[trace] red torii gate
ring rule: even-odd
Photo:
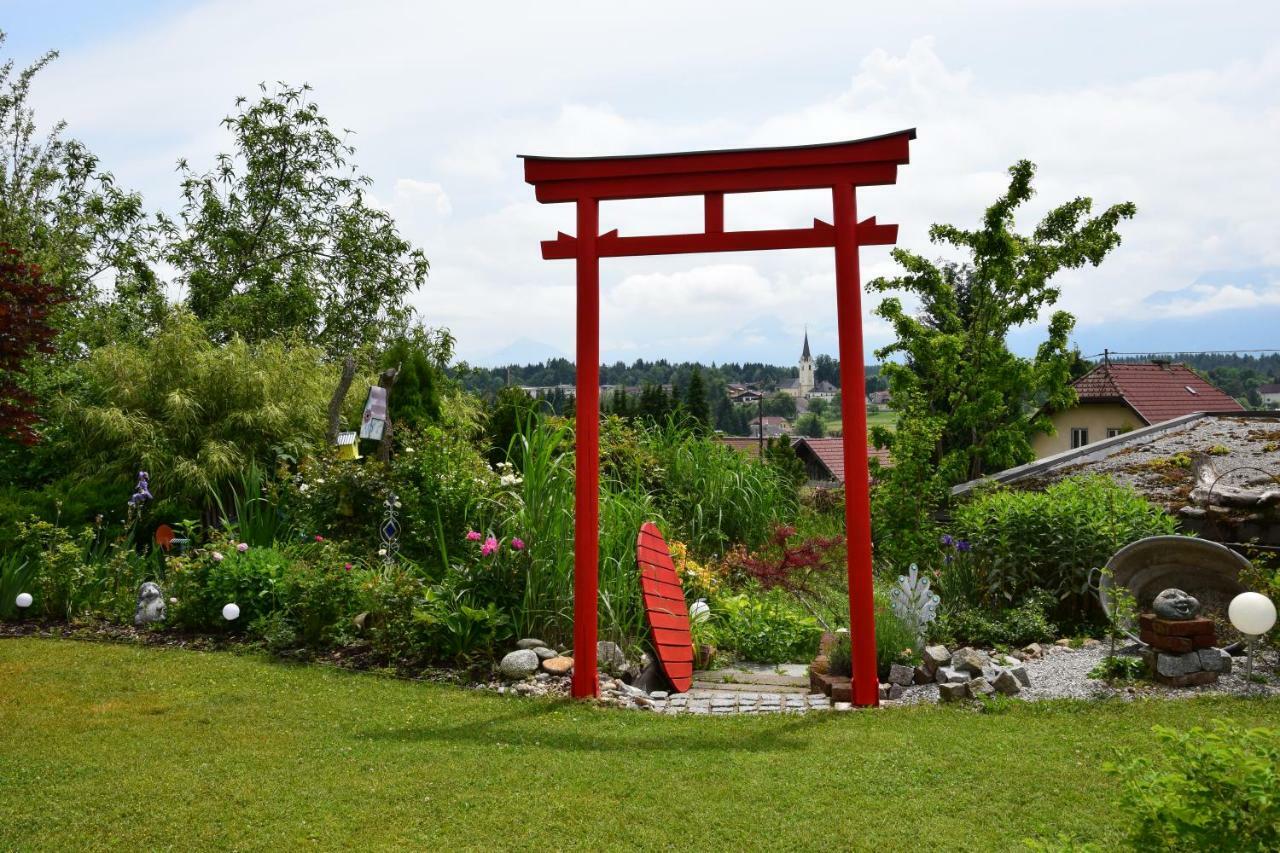
[[[909,143],[917,134],[912,129],[875,137],[820,145],[627,156],[571,158],[524,156],[525,180],[534,186],[537,200],[544,203],[576,202],[576,238],[562,233],[541,245],[544,259],[576,259],[576,452],[573,697],[598,695],[597,650],[599,486],[599,259],[605,257],[801,248],[835,248],[841,386],[852,393],[842,394],[843,445],[846,467],[846,523],[854,704],[872,707],[878,703],[867,448],[866,419],[858,246],[895,244],[898,226],[857,219],[856,187],[895,184],[898,166],[909,162]],[[812,228],[725,232],[724,194],[830,188],[833,200],[833,224],[815,220]],[[690,195],[704,195],[704,233],[623,237],[615,230],[599,235],[599,201]]]

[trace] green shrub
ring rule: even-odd
[[[36,566],[32,561],[16,551],[0,554],[0,620],[15,618],[19,614],[15,598],[21,593],[26,592],[34,595]]]
[[[734,652],[739,659],[764,663],[807,662],[816,654],[821,629],[816,619],[800,610],[798,605],[782,590],[776,589],[768,592],[754,591],[744,593],[718,596],[712,604],[712,617],[717,648]]]
[[[1079,615],[1088,604],[1088,574],[1094,566],[1104,565],[1119,548],[1143,537],[1176,533],[1176,520],[1132,489],[1118,485],[1103,475],[1065,478],[1041,491],[1022,492],[1000,489],[985,491],[953,511],[953,532],[973,545],[973,555],[985,577],[990,604],[1003,605],[1023,600],[1033,589],[1046,589],[1064,604],[1065,612]]]
[[[242,553],[229,541],[218,541],[185,557],[170,558],[168,568],[169,594],[179,600],[170,610],[174,624],[193,630],[241,630],[257,621],[259,617],[283,610],[282,584],[290,563],[288,556],[277,548],[249,548]],[[222,618],[222,607],[233,602],[240,608],[240,617],[230,625]]]
[[[75,366],[75,392],[63,396],[53,419],[52,432],[60,450],[75,460],[77,470],[130,478],[139,469],[148,471],[158,504],[174,499],[185,506],[204,503],[211,494],[224,494],[253,460],[272,470],[281,457],[298,459],[325,443],[327,403],[336,383],[337,371],[316,348],[282,340],[252,346],[235,337],[223,346],[211,343],[201,323],[185,311],[173,311],[155,336],[139,344],[120,342],[100,348]]]
[[[939,618],[930,626],[929,636],[936,641],[951,645],[964,644],[990,648],[995,646],[1020,647],[1033,642],[1042,642],[1054,639],[1058,633],[1058,628],[1048,615],[1057,602],[1051,594],[1043,592],[1029,594],[1018,606],[1006,609],[973,607],[966,605],[949,606],[944,598]]]
[[[1136,850],[1198,851],[1203,850],[1276,851],[1280,846],[1280,731],[1262,728],[1249,729],[1215,720],[1210,729],[1195,727],[1183,733],[1160,725],[1152,728],[1159,745],[1158,759],[1137,758],[1106,768],[1121,779],[1121,803],[1134,818],[1128,840]]]

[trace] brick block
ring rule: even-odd
[[[1151,619],[1151,628],[1157,634],[1169,636],[1193,636],[1212,635],[1216,632],[1214,624],[1211,619],[1201,618],[1187,620],[1168,620],[1157,618]]]
[[[1142,630],[1139,635],[1142,642],[1154,648],[1164,651],[1179,653],[1183,653],[1191,651],[1195,648],[1193,638],[1189,637],[1167,636],[1156,634],[1150,631]]]
[[[1207,635],[1201,635],[1192,637],[1193,648],[1197,650],[1216,646],[1216,634],[1209,634]]]
[[[850,679],[846,678],[838,681],[834,681],[831,685],[830,697],[832,702],[852,702],[852,685]]]

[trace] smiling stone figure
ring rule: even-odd
[[[1198,615],[1200,608],[1200,602],[1194,597],[1179,589],[1171,588],[1162,591],[1154,598],[1153,605],[1155,615],[1161,618],[1171,620],[1189,620],[1194,618]]]

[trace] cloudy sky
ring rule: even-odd
[[[540,260],[538,241],[572,229],[572,206],[535,204],[516,154],[589,155],[826,142],[916,127],[919,135],[897,186],[862,191],[859,213],[902,224],[899,245],[933,254],[924,234],[932,221],[971,226],[1004,184],[1006,167],[1023,156],[1039,164],[1038,195],[1022,222],[1027,227],[1049,206],[1083,193],[1100,205],[1134,200],[1140,216],[1124,226],[1124,245],[1100,267],[1062,275],[1063,306],[1079,317],[1076,339],[1085,352],[1280,347],[1280,6],[1272,2],[1239,3],[1098,1],[932,3],[681,2],[613,3],[401,2],[40,2],[0,0],[0,26],[11,36],[5,53],[21,62],[52,46],[63,57],[39,78],[35,96],[41,118],[59,117],[154,208],[175,209],[178,157],[204,168],[229,143],[218,121],[261,81],[307,82],[334,125],[353,129],[358,165],[374,179],[374,194],[433,261],[430,282],[414,301],[429,323],[453,329],[462,359],[487,364],[573,354],[573,264]],[[834,281],[829,250],[608,260],[602,264],[602,351],[607,360],[657,357],[792,362],[806,325],[817,351],[835,352]],[[830,215],[829,194],[788,193],[728,198],[727,227],[799,227]],[[699,229],[698,199],[603,204],[601,228],[635,234]],[[887,247],[864,249],[864,275],[893,273]],[[867,313],[868,346],[887,343],[886,327]],[[1035,347],[1035,329],[1014,337],[1019,349]]]

